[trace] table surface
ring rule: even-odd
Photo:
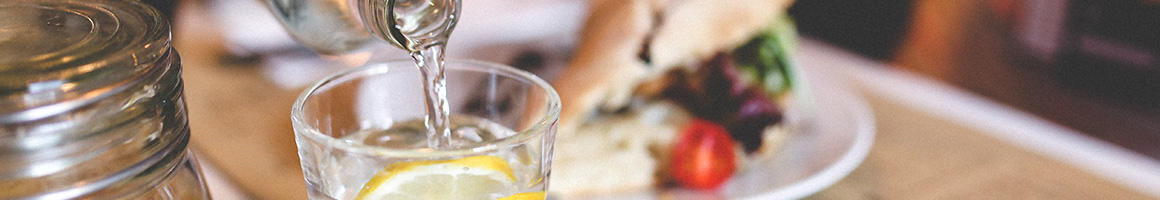
[[[822,43],[806,40],[799,50],[803,66],[821,67],[844,78],[862,93],[874,111],[878,127],[876,141],[868,157],[860,167],[834,186],[809,198],[815,199],[1062,199],[1156,199],[1160,193],[1160,165],[1153,159],[1079,133],[985,98],[922,76],[892,68],[877,62],[863,59]]]
[[[801,46],[799,59],[804,67],[821,67],[843,80],[867,100],[877,120],[877,135],[871,151],[865,161],[847,177],[831,187],[808,198],[813,199],[917,199],[976,198],[1031,199],[1160,199],[1160,163],[1093,139],[943,84],[918,77],[807,39]],[[272,72],[253,59],[230,58],[214,20],[206,20],[206,10],[184,9],[175,28],[175,44],[183,59],[186,99],[189,110],[193,145],[210,179],[211,191],[216,199],[305,199],[305,189],[297,157],[289,115],[291,104],[303,87],[285,87],[269,77]]]
[[[1066,36],[1086,32],[1053,26],[1066,23],[1068,6],[1081,6],[1096,10],[1104,3],[1081,3],[1070,1],[1009,1],[975,0],[958,1],[914,0],[910,29],[901,43],[896,56],[887,61],[893,65],[961,87],[1006,105],[1010,105],[1091,136],[1107,141],[1156,159],[1160,159],[1160,129],[1160,104],[1149,102],[1147,84],[1138,84],[1134,87],[1114,85],[1120,83],[1133,83],[1132,73],[1144,77],[1155,77],[1155,69],[1144,67],[1131,69],[1105,64],[1078,65],[1064,64],[1066,59],[1054,60],[1048,58],[1051,51],[1067,51],[1067,40],[1089,36]],[[1130,94],[1135,91],[1141,94],[1139,98],[1107,91],[1118,91],[1113,87]],[[1061,44],[1057,50],[1049,44],[1056,40]],[[1081,18],[1104,16],[1105,12]],[[1132,1],[1100,1],[1109,3],[1116,2],[1126,3]],[[1158,1],[1150,1],[1155,6],[1160,5]],[[1059,34],[1058,38],[1052,39],[1052,34]],[[1112,77],[1121,77],[1119,82]]]

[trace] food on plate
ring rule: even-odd
[[[552,191],[566,196],[642,190],[664,187],[710,190],[718,188],[751,161],[776,150],[790,126],[803,118],[794,114],[802,92],[794,89],[799,83],[788,57],[796,40],[796,32],[785,11],[793,0],[643,0],[637,1],[593,0],[574,57],[553,84],[559,92],[563,105],[553,169]]]

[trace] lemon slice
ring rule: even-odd
[[[546,195],[545,192],[540,191],[542,192],[528,192],[520,193],[510,196],[498,199],[499,200],[542,200],[546,199]]]
[[[355,199],[359,200],[402,199],[443,199],[454,200],[495,199],[512,194],[515,189],[515,178],[511,168],[505,160],[496,156],[474,156],[451,160],[418,161],[394,163],[375,174],[363,187]]]

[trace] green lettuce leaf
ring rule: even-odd
[[[762,86],[764,90],[775,96],[783,94],[791,90],[794,80],[790,58],[797,42],[797,32],[791,18],[787,15],[783,15],[776,20],[765,30],[740,47],[734,50],[733,54],[741,77],[751,84],[757,84]]]

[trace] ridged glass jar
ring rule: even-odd
[[[117,0],[2,0],[0,4],[0,199],[210,199],[195,158],[187,148],[190,136],[183,94],[180,59],[177,53],[170,45],[170,26],[164,17],[154,9],[137,1]]]

